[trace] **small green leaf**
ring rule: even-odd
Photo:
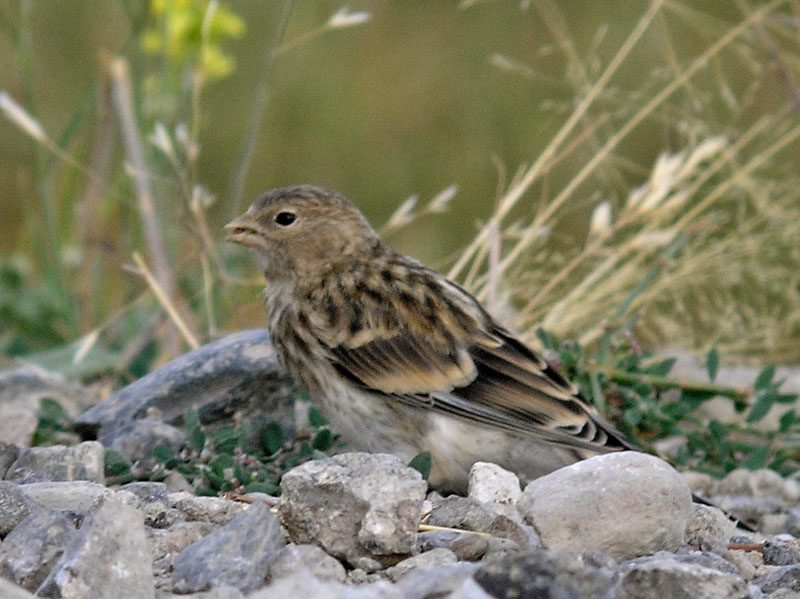
[[[223,426],[218,429],[209,435],[209,437],[217,451],[224,454],[232,454],[239,444],[239,434],[233,426]]]
[[[323,452],[326,451],[333,445],[333,435],[329,428],[323,428],[317,433],[312,442],[313,449]]]
[[[552,350],[557,350],[559,345],[558,341],[555,336],[541,328],[536,329],[536,335],[539,339],[545,349]]]
[[[319,409],[315,406],[310,406],[308,413],[309,422],[311,426],[316,428],[320,428],[327,425],[327,421]]]
[[[713,346],[709,351],[707,355],[706,365],[709,378],[711,382],[714,382],[718,373],[719,365],[719,355],[717,349]]]
[[[415,469],[421,473],[423,479],[428,480],[432,466],[432,457],[429,451],[425,451],[418,454],[409,462],[408,466]]]
[[[173,461],[175,457],[173,451],[168,447],[164,445],[159,445],[153,449],[152,454],[153,458],[157,461],[164,464],[168,464],[169,462]]]
[[[186,413],[185,420],[186,439],[189,446],[199,453],[204,449],[206,438],[199,421],[197,411],[192,409]]]
[[[756,398],[746,418],[746,422],[753,423],[760,421],[769,411],[773,404],[775,398],[775,394],[770,392],[764,392],[756,394]]]
[[[273,482],[255,482],[245,485],[245,492],[249,493],[256,492],[264,493],[270,495],[275,495],[279,494],[279,486]]]
[[[672,358],[668,358],[648,366],[643,370],[644,374],[660,377],[666,377],[672,369],[678,358]]]
[[[755,470],[765,468],[768,463],[771,451],[769,446],[763,446],[755,449],[746,459],[741,462],[740,467],[749,470]]]
[[[118,476],[130,471],[131,465],[130,461],[121,453],[112,449],[107,449],[105,453],[104,462],[104,468],[106,476]]]
[[[228,476],[232,475],[235,463],[232,457],[227,454],[219,454],[209,464],[212,472],[218,476],[227,478]]]
[[[781,433],[785,433],[789,431],[796,422],[797,420],[797,415],[794,410],[789,410],[780,417],[779,422],[779,429]]]
[[[765,388],[770,385],[775,374],[776,368],[774,364],[766,367],[756,378],[753,386],[755,391],[759,391]]]
[[[272,455],[282,448],[285,440],[284,435],[283,428],[280,423],[273,421],[267,422],[267,424],[262,435],[262,441],[264,449],[268,455]]]

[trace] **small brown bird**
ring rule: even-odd
[[[226,225],[229,240],[254,249],[268,283],[265,292],[270,332],[283,367],[319,404],[330,425],[355,449],[396,454],[407,461],[424,450],[432,454],[431,486],[447,491],[464,491],[470,466],[477,461],[494,462],[529,480],[595,454],[627,449],[633,447],[582,398],[577,389],[513,334],[495,321],[468,292],[438,273],[385,245],[363,216],[347,199],[336,193],[309,185],[275,189],[258,198],[246,213]]]

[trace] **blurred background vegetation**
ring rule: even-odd
[[[76,377],[112,372],[126,380],[227,331],[266,323],[258,293],[263,283],[246,251],[222,243],[221,227],[267,188],[302,182],[332,187],[350,197],[394,246],[454,276],[533,342],[537,325],[589,345],[602,343],[607,331],[625,328],[653,347],[718,348],[724,356],[796,364],[800,351],[800,1],[575,1],[349,2],[125,0],[55,2],[0,0],[0,353],[26,357]]]

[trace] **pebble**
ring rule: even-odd
[[[666,462],[650,455],[630,451],[602,455],[578,462],[532,481],[522,494],[518,506],[526,521],[536,529],[544,547],[577,553],[589,549],[600,550],[621,561],[662,550],[674,551],[680,546],[693,513],[691,493],[683,478]]]

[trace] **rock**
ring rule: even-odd
[[[75,418],[88,407],[96,403],[97,399],[89,390],[68,380],[59,374],[47,371],[33,364],[28,363],[13,369],[0,371],[0,442],[26,447],[30,445],[39,423],[39,407],[42,399],[55,400],[71,418]]]
[[[255,329],[229,335],[177,358],[114,394],[105,401],[80,415],[74,426],[86,439],[97,439],[107,447],[112,447],[118,438],[130,434],[132,423],[147,418],[149,413],[158,413],[162,422],[180,426],[187,411],[196,409],[200,420],[210,432],[220,426],[229,425],[234,412],[251,426],[253,446],[257,444],[268,422],[274,420],[280,422],[285,432],[291,436],[295,432],[291,381],[281,372],[268,334],[265,330]],[[128,457],[147,460],[149,455]],[[141,449],[147,451],[146,443]]]
[[[119,426],[110,442],[109,447],[125,456],[132,462],[138,462],[144,468],[152,468],[158,461],[153,455],[154,449],[160,446],[168,448],[174,455],[178,453],[185,441],[186,435],[182,430],[161,421],[148,419],[135,421]]]
[[[764,469],[752,471],[744,469],[737,469],[730,472],[718,482],[716,492],[720,495],[733,495],[757,497],[778,497],[791,501],[797,499],[787,492],[786,481],[775,471]]]
[[[447,599],[495,599],[494,596],[490,595],[472,578],[466,578],[461,585],[455,588],[450,595],[447,596]]]
[[[793,591],[800,591],[800,564],[793,564],[793,565],[777,567],[766,574],[754,580],[753,583],[764,593],[768,595],[780,589],[789,589]]]
[[[779,514],[783,509],[784,503],[779,497],[771,496],[760,497],[742,496],[722,496],[714,498],[716,505],[733,517],[749,524],[755,524],[758,529],[758,523],[762,522],[767,515],[774,514]],[[781,522],[785,521],[785,518],[781,517]]]
[[[174,496],[169,496],[174,507],[185,515],[186,519],[192,521],[200,521],[223,525],[232,521],[247,510],[247,504],[218,497],[212,497],[185,495],[176,501]]]
[[[19,454],[20,448],[12,443],[0,442],[0,480],[5,479],[8,469],[16,460]]]
[[[89,597],[100,599],[152,599],[155,594],[152,566],[152,559],[145,533],[141,513],[111,496],[99,500],[99,504],[86,518],[81,528],[69,544],[63,554],[37,592],[41,597],[58,597],[64,599],[82,599]]]
[[[335,581],[322,581],[316,578],[306,570],[302,570],[291,576],[282,578],[254,593],[249,595],[247,599],[349,599],[406,599],[400,590],[384,580],[357,586],[346,585]]]
[[[27,498],[43,508],[68,512],[84,515],[96,506],[99,498],[112,496],[113,492],[100,484],[84,481],[74,481],[70,482],[51,482],[31,483],[18,487]]]
[[[315,545],[301,545],[289,544],[281,550],[270,564],[268,575],[269,580],[273,581],[283,577],[290,576],[304,569],[321,581],[333,580],[339,582],[345,582],[347,577],[346,571],[340,562],[326,553],[319,547]]]
[[[665,597],[692,599],[696,598],[711,599],[746,599],[750,597],[747,583],[738,576],[697,564],[681,562],[671,556],[657,556],[641,560],[628,568],[619,581],[618,586],[621,596],[639,599],[661,599]]]
[[[543,546],[578,553],[585,550],[598,549],[621,561],[661,550],[676,550],[681,543],[693,510],[690,492],[682,477],[667,463],[652,456],[631,451],[596,456],[566,467],[533,481],[527,486],[518,503],[518,509],[539,534]]]
[[[530,552],[505,559],[489,562],[480,567],[473,577],[481,588],[494,597],[566,597],[602,599],[613,599],[613,571],[581,564],[570,555],[560,551],[537,549]]]
[[[10,581],[0,578],[0,596],[4,599],[35,599],[33,594],[32,594],[20,587]]]
[[[457,561],[456,555],[448,549],[443,548],[439,548],[410,557],[387,569],[383,573],[388,579],[394,582],[411,571],[417,569],[423,570],[427,569],[440,568],[446,566],[454,565]]]
[[[25,448],[21,449],[17,458],[8,469],[6,479],[24,484],[37,482],[70,481],[81,480],[103,484],[104,480],[104,449],[102,445],[93,441],[89,441],[73,446],[55,445],[57,446]]]
[[[116,493],[123,501],[143,512],[145,525],[152,528],[161,529],[168,528],[180,520],[185,519],[185,514],[170,505],[169,495],[163,483],[149,482],[133,482],[119,488]]]
[[[18,524],[38,508],[15,483],[4,481],[0,481],[0,536],[4,536],[14,529]]]
[[[473,498],[452,495],[444,499],[431,511],[426,523],[430,525],[479,532],[488,532],[492,526],[497,516],[489,507],[483,505]]]
[[[264,582],[270,562],[282,546],[279,523],[266,506],[255,502],[245,512],[229,523],[189,546],[176,556],[174,564],[173,590],[182,594],[201,591],[224,584],[235,587],[244,593],[258,589]]]
[[[403,592],[406,599],[424,599],[438,597],[451,597],[453,592],[462,587],[466,580],[472,580],[472,576],[478,568],[477,564],[456,563],[451,565],[421,569],[412,569],[397,580],[397,587]]]
[[[515,474],[495,464],[483,462],[476,462],[470,470],[468,484],[468,497],[482,503],[516,504],[522,493],[519,479]]]
[[[5,538],[0,546],[0,566],[5,576],[27,590],[34,591],[40,586],[56,562],[61,556],[69,543],[77,534],[76,529],[66,517],[55,511],[42,509],[32,513],[18,524]]]
[[[416,551],[416,533],[420,520],[426,485],[417,471],[406,466],[397,456],[382,454],[346,453],[326,459],[307,462],[285,473],[281,482],[282,494],[279,509],[282,524],[295,544],[316,543],[333,556],[347,560],[351,565],[372,571],[391,564]]]
[[[477,534],[470,532],[464,532],[444,530],[425,531],[417,536],[420,549],[423,553],[437,548],[445,548],[451,551],[462,561],[475,561],[481,558],[487,551],[489,547],[489,540],[486,535]]]
[[[782,535],[766,539],[763,543],[762,555],[764,564],[768,565],[783,566],[795,564],[800,562],[800,549],[798,546],[797,540],[787,535]]]
[[[699,504],[693,504],[693,514],[686,530],[685,543],[705,551],[713,551],[719,553],[726,551],[727,546],[731,538],[737,534],[736,526],[720,509],[710,506]]]

